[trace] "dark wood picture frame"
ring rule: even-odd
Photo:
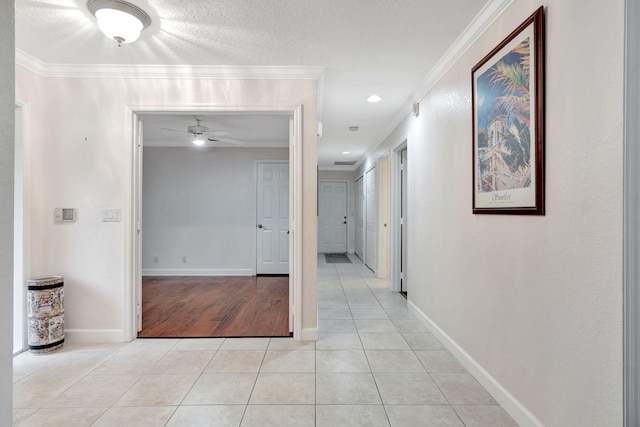
[[[544,123],[545,117],[545,53],[544,8],[540,7],[476,65],[472,68],[472,115],[473,121],[472,154],[473,174],[472,178],[473,214],[545,215]]]

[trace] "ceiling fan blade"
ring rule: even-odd
[[[157,137],[151,138],[145,137],[145,139],[154,140],[159,140],[157,141],[164,140],[182,140],[187,138],[189,139],[193,139],[193,135],[176,135],[174,136],[169,136]]]
[[[222,137],[224,138],[220,138],[213,136],[214,137],[211,136],[207,139],[211,142],[220,142],[229,144],[233,145],[237,145],[240,146],[245,145],[245,142],[237,139]]]
[[[185,131],[181,130],[173,129],[169,128],[165,128],[161,127],[162,128],[158,128],[158,129],[170,131],[182,133]]]
[[[210,130],[206,132],[208,135],[215,136],[231,136],[231,133],[225,130]]]

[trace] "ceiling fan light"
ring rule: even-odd
[[[195,135],[193,142],[195,145],[200,146],[204,144],[205,144],[206,140],[200,135],[196,136]]]
[[[89,10],[96,18],[100,30],[109,38],[116,41],[119,46],[123,43],[132,43],[138,39],[143,29],[150,25],[151,21],[150,17],[141,9],[124,1],[118,0],[90,0],[87,4]]]

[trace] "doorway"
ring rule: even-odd
[[[639,202],[640,162],[640,127],[637,122],[640,115],[640,41],[638,37],[638,23],[640,19],[640,4],[636,1],[627,0],[625,12],[625,85],[624,142],[624,240],[623,278],[624,294],[624,325],[623,329],[624,349],[624,426],[640,426],[640,409],[638,402],[640,395],[640,268],[640,206]]]
[[[406,297],[408,292],[407,267],[407,252],[408,229],[407,214],[408,210],[407,173],[407,149],[406,147],[400,151],[399,162],[400,162],[399,169],[400,173],[399,186],[399,191],[400,201],[399,205],[400,209],[399,221],[400,257],[399,265],[400,269],[399,281],[400,279],[400,293]]]
[[[186,272],[186,277],[203,277],[211,280],[223,275],[229,280],[237,276],[256,281],[257,267],[257,252],[254,248],[247,265],[246,248],[257,245],[256,204],[257,200],[256,185],[257,172],[255,160],[251,160],[250,180],[254,183],[248,185],[235,179],[229,174],[214,180],[199,175],[211,159],[220,158],[223,152],[229,153],[237,148],[226,147],[216,144],[199,151],[184,168],[195,174],[177,193],[179,197],[186,198],[185,202],[172,209],[164,209],[156,203],[142,203],[147,197],[143,189],[144,179],[154,180],[148,176],[147,164],[143,168],[143,151],[145,160],[149,157],[146,148],[143,150],[143,125],[139,118],[172,113],[192,117],[196,114],[219,114],[228,119],[231,114],[223,111],[156,111],[133,111],[136,138],[135,173],[135,188],[134,237],[133,241],[135,258],[133,271],[134,289],[133,298],[135,314],[133,325],[136,332],[142,330],[145,308],[142,293],[142,276],[151,277],[156,266],[164,276],[173,277]],[[209,213],[199,213],[199,220],[205,220],[210,215],[220,214],[226,219],[219,226],[208,227],[206,240],[212,242],[219,240],[223,242],[225,250],[212,257],[203,245],[197,250],[168,253],[170,258],[167,264],[158,266],[166,257],[147,247],[157,244],[151,238],[150,228],[154,225],[145,219],[145,211],[164,211],[164,215],[175,225],[182,217],[193,214],[196,206],[205,203],[209,205]],[[239,214],[232,209],[220,199],[211,201],[202,190],[202,186],[198,187],[199,178],[204,178],[205,188],[210,188],[217,182],[223,182],[227,186],[221,191],[227,194],[251,193],[253,208],[240,210],[249,212],[250,217],[250,238],[224,237],[225,233],[239,228]],[[279,176],[288,183],[292,180],[300,188],[301,167],[298,137],[291,137],[300,126],[299,120],[301,112],[299,107],[291,111],[260,111],[257,115],[265,116],[270,114],[284,118],[286,137],[282,148],[292,167],[293,175],[287,170]],[[294,269],[295,259],[290,258],[295,246],[299,247],[300,241],[294,226],[283,227],[285,243],[277,239],[277,248],[283,250],[285,274],[294,273],[291,281],[287,280],[287,285],[284,294],[289,294],[287,299],[288,309],[283,317],[291,319],[291,306],[299,297],[299,272]],[[280,212],[284,209],[288,215],[284,215],[285,221],[291,218],[290,212],[299,212],[300,207],[295,205],[295,201],[301,201],[300,195],[288,184],[284,189],[283,201],[277,203],[276,209]],[[224,268],[203,268],[202,262],[213,259],[221,259],[225,256],[232,256],[241,252],[245,258],[243,263],[230,264]],[[177,246],[197,234],[203,234],[201,230],[193,230],[194,227],[182,227],[166,246]],[[246,144],[234,153],[235,159],[243,153],[256,148],[250,144]],[[297,326],[290,320],[284,324],[288,331],[293,331],[295,336]],[[233,115],[249,115],[247,110]],[[225,164],[230,171],[234,169],[231,164]],[[170,161],[171,167],[176,166],[175,162]],[[221,169],[211,166],[209,163],[209,169]],[[168,168],[164,168],[162,173],[166,174]],[[145,127],[145,136],[149,130]],[[283,192],[281,187],[277,193]],[[203,126],[208,123],[201,121]],[[260,283],[253,285],[260,287]],[[249,335],[263,335],[258,333]]]
[[[408,290],[407,269],[407,258],[408,220],[407,216],[408,196],[408,170],[407,166],[408,158],[407,141],[405,140],[389,152],[390,197],[389,210],[390,214],[389,225],[390,252],[389,257],[389,287],[391,291],[402,293],[405,297]]]
[[[347,253],[347,181],[319,181],[319,203],[318,210],[319,214],[318,223],[319,232],[318,234],[319,252],[324,253]]]

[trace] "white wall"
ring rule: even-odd
[[[355,223],[354,189],[355,171],[342,171],[320,170],[318,176],[320,180],[329,180],[346,181],[348,182],[347,189],[347,210],[348,214],[347,233],[347,251],[350,253],[354,253]]]
[[[132,157],[131,116],[126,113],[129,106],[162,106],[209,105],[234,108],[287,107],[303,106],[302,152],[303,170],[303,211],[301,228],[303,233],[302,274],[302,328],[312,334],[317,327],[316,290],[316,181],[317,143],[316,128],[317,80],[239,80],[52,77],[42,78],[19,66],[16,70],[16,98],[31,104],[35,116],[31,130],[34,149],[28,155],[46,160],[28,188],[36,193],[33,198],[42,205],[32,210],[32,248],[37,248],[40,257],[32,274],[61,274],[65,276],[65,316],[68,340],[121,340],[126,338],[125,322],[127,315],[125,304],[130,279],[128,267],[133,256],[129,253],[132,204]],[[55,225],[52,216],[54,207],[74,207],[78,209],[78,222],[71,224]],[[103,208],[121,208],[123,221],[119,222],[100,222]]]
[[[362,170],[372,164],[380,153],[408,138],[409,168],[409,303],[456,354],[466,357],[466,366],[478,377],[522,425],[536,425],[536,419],[545,426],[622,426],[622,125],[624,0],[542,2],[547,5],[546,152],[546,215],[541,217],[523,216],[479,215],[471,214],[471,68],[541,4],[531,0],[518,0],[468,49],[421,101],[419,118],[408,117],[367,160]]]
[[[1,339],[0,348],[0,425],[11,425],[12,419],[12,320],[13,291],[13,213],[14,135],[14,111],[15,107],[14,64],[15,41],[14,34],[14,11],[13,2],[3,2],[0,8],[0,233],[3,237],[0,241],[0,334]]]
[[[256,267],[255,239],[256,233],[256,187],[255,169],[257,160],[281,160],[288,162],[288,149],[276,148],[177,147],[145,147],[143,157],[143,219],[142,223],[143,247],[143,274],[200,275],[254,275]],[[182,262],[182,256],[187,256],[187,263]],[[158,262],[154,263],[154,256],[158,256]]]

